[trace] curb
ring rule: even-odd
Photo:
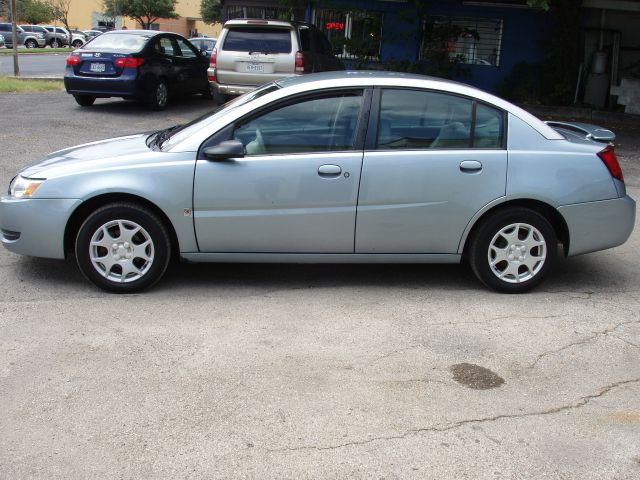
[[[16,77],[11,75],[4,77],[15,80],[34,81],[43,81],[47,82],[54,81],[62,81],[64,77],[62,76],[20,76]]]

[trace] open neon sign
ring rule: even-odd
[[[342,22],[327,22],[326,25],[326,30],[344,30],[344,25],[346,25]]]

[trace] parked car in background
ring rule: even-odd
[[[120,97],[144,101],[151,109],[160,110],[165,108],[170,97],[180,94],[200,93],[209,99],[211,95],[207,77],[208,57],[200,52],[187,40],[178,34],[146,30],[118,30],[105,33],[95,38],[87,44],[87,48],[78,49],[67,57],[64,82],[67,92],[73,95],[77,103],[82,106],[91,106],[97,98]]]
[[[1,48],[5,47],[5,43],[4,36],[0,34],[0,48]]]
[[[628,195],[608,130],[582,124],[548,125],[511,103],[467,85],[423,76],[385,72],[322,73],[279,80],[234,100],[214,112],[182,126],[91,143],[53,153],[18,173],[0,202],[0,239],[6,248],[18,254],[57,258],[74,253],[84,277],[107,291],[132,292],[149,287],[162,277],[173,255],[192,262],[459,263],[466,258],[481,283],[504,293],[521,293],[536,287],[552,270],[558,253],[570,256],[611,248],[626,242],[635,225],[635,203]],[[155,40],[172,37],[148,37],[148,47],[154,49]]]
[[[45,44],[45,39],[44,34],[27,32],[19,26],[16,26],[17,34],[17,39],[18,45],[23,45],[28,48],[36,48]],[[0,34],[4,35],[5,43],[6,48],[13,48],[12,23],[0,23]]]
[[[210,37],[195,37],[188,40],[198,49],[202,52],[206,52],[206,54],[210,57],[216,44],[217,39]]]
[[[86,30],[82,32],[86,35],[87,41],[88,41],[97,36],[101,35],[103,32],[99,30]]]
[[[245,93],[265,83],[296,75],[327,71],[344,70],[344,64],[334,54],[330,43],[324,34],[313,25],[304,23],[255,19],[236,19],[225,23],[211,56],[208,75],[215,101],[219,103],[224,102],[229,95],[237,95]]]
[[[58,48],[69,45],[69,32],[65,28],[47,25],[43,27],[51,34],[47,41],[52,48]],[[84,34],[72,33],[71,36],[71,46],[74,48],[79,48],[86,43],[86,38]]]
[[[43,26],[37,25],[19,25],[25,32],[36,34],[42,34],[45,40],[44,44],[38,43],[38,47],[43,48],[48,44],[47,39],[50,34]]]

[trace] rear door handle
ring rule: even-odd
[[[336,177],[341,175],[342,171],[340,166],[331,164],[327,164],[325,165],[321,165],[318,169],[318,174],[322,177]]]
[[[463,172],[469,173],[478,172],[482,169],[482,163],[478,161],[474,160],[465,160],[460,163],[460,170]]]

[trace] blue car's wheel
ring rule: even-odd
[[[165,81],[161,79],[158,79],[153,82],[147,98],[147,105],[150,109],[158,111],[165,109],[168,103],[169,94],[167,85]]]
[[[74,95],[74,98],[79,105],[84,107],[93,105],[96,99],[96,97],[87,95]]]

